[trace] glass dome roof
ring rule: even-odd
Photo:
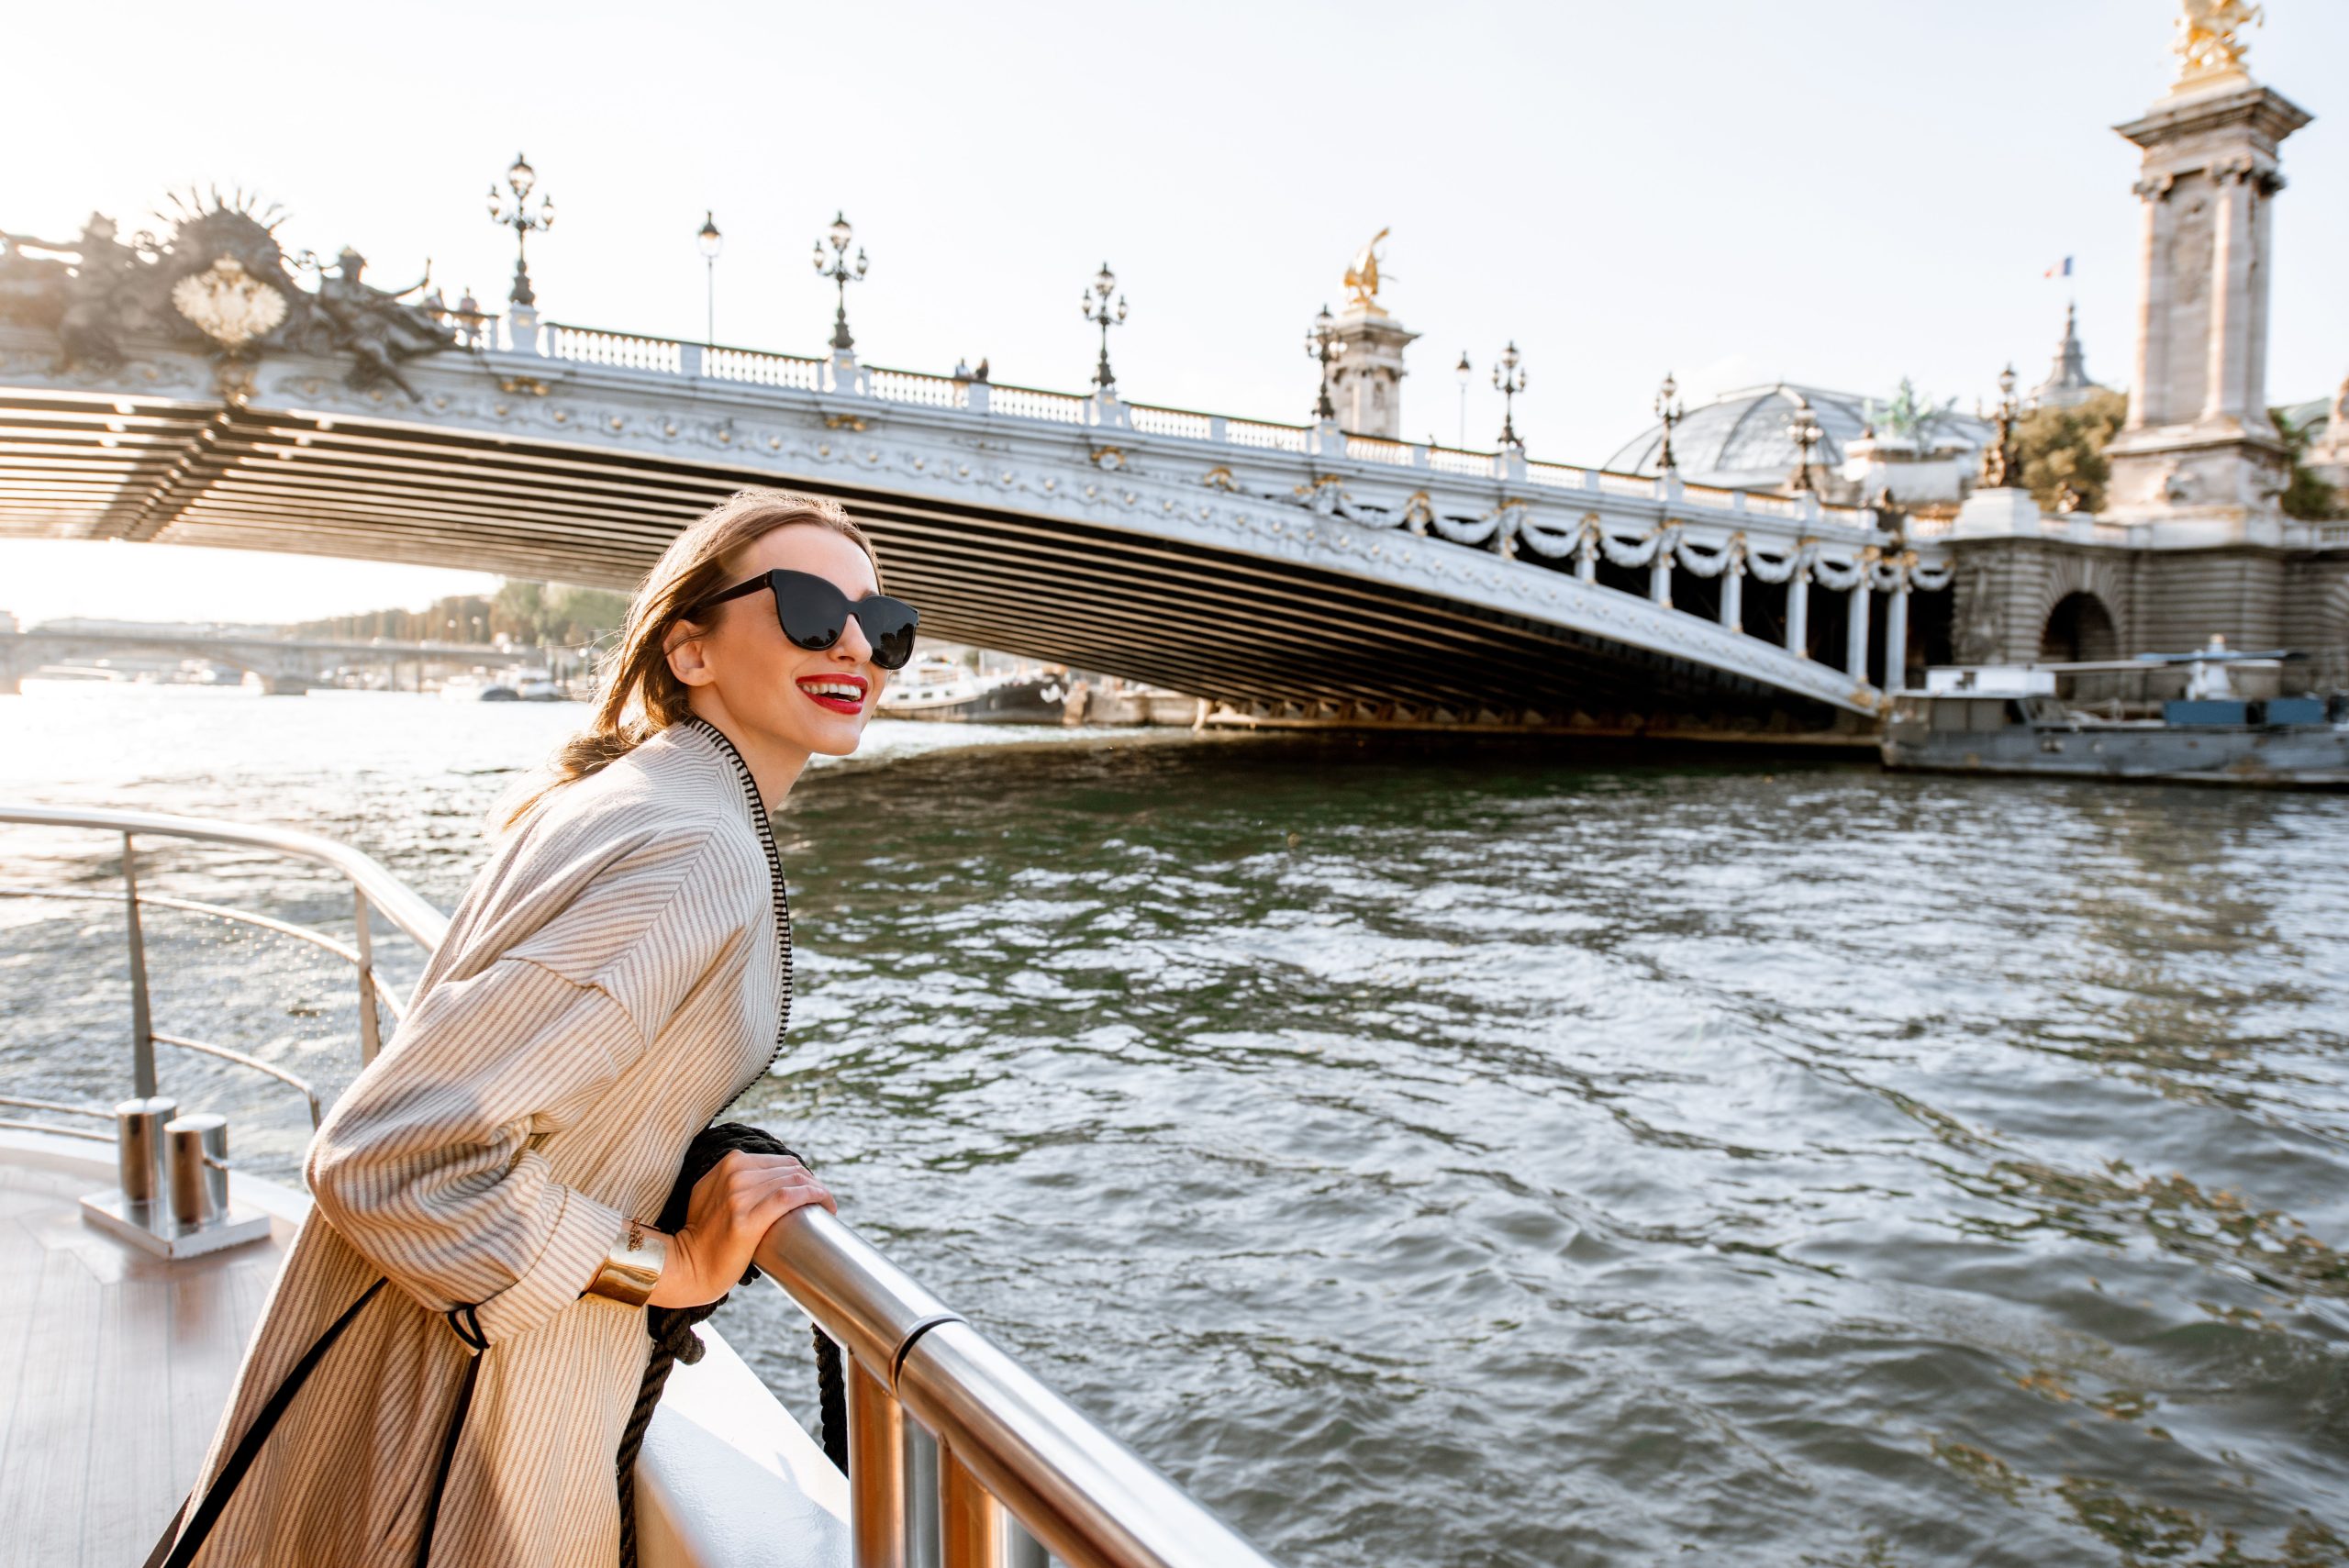
[[[1795,467],[1798,450],[1787,429],[1798,395],[1808,401],[1823,435],[1811,458],[1820,469],[1835,469],[1844,461],[1846,446],[1869,428],[1872,402],[1879,415],[1891,400],[1797,384],[1781,383],[1737,390],[1691,410],[1674,428],[1674,455],[1680,476],[1688,483],[1736,488],[1765,488],[1784,485]],[[1609,457],[1605,467],[1617,473],[1657,473],[1663,428],[1658,423]],[[1933,434],[1977,452],[1990,437],[1987,422],[1953,410],[1933,422]]]

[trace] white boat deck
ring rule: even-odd
[[[295,1229],[278,1218],[269,1240],[205,1257],[170,1263],[104,1236],[83,1222],[77,1199],[107,1184],[63,1161],[34,1162],[12,1147],[0,1161],[0,1273],[10,1284],[0,1296],[0,1564],[117,1568],[142,1561],[195,1478],[246,1344]]]
[[[195,1479],[248,1340],[308,1204],[303,1194],[250,1178],[232,1179],[234,1199],[273,1216],[268,1240],[176,1262],[158,1259],[83,1223],[79,1198],[114,1185],[112,1148],[41,1134],[0,1131],[0,1266],[11,1286],[0,1298],[0,1568],[121,1568],[142,1562]],[[850,1559],[848,1482],[722,1339],[705,1324],[703,1362],[675,1368],[638,1463],[639,1561],[643,1568],[843,1568]]]

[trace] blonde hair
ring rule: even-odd
[[[754,487],[737,492],[685,528],[666,549],[635,592],[619,639],[602,662],[599,695],[589,726],[565,742],[551,760],[551,777],[533,778],[493,812],[494,831],[510,830],[556,790],[601,771],[661,730],[692,717],[687,686],[676,677],[667,660],[668,635],[709,596],[731,585],[728,558],[777,528],[795,524],[818,524],[847,536],[865,552],[881,587],[881,566],[874,544],[834,499],[774,488]]]

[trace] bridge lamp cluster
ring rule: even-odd
[[[1115,383],[1107,347],[1110,327],[1125,323],[1128,304],[1122,295],[1117,293],[1118,280],[1105,260],[1087,289],[1081,291],[1080,306],[1085,319],[1098,326],[1100,332],[1100,350],[1094,380],[1102,395],[1113,394]],[[1116,295],[1114,308],[1111,304],[1111,295]]]
[[[853,228],[841,211],[824,237],[819,237],[814,243],[813,264],[818,275],[835,281],[838,297],[835,327],[830,345],[837,353],[846,354],[854,348],[845,312],[845,286],[851,281],[863,281],[869,264],[864,250],[859,246],[852,266],[846,256],[853,239]],[[829,261],[824,250],[828,238],[832,255]]]
[[[487,200],[488,214],[495,224],[515,229],[518,246],[518,261],[509,300],[515,306],[534,307],[536,300],[527,270],[526,244],[528,233],[551,229],[555,218],[554,203],[541,194],[534,206],[530,200],[538,177],[524,155],[519,152],[506,172],[507,189],[502,193],[495,181],[490,184]]]
[[[1500,444],[1504,449],[1521,448],[1522,442],[1513,428],[1513,398],[1524,391],[1526,381],[1520,355],[1512,339],[1508,343],[1494,368],[1492,377],[1494,387],[1503,392],[1505,400],[1505,417],[1499,438]]]
[[[1317,420],[1324,423],[1335,421],[1336,412],[1330,393],[1330,363],[1343,355],[1345,345],[1336,335],[1336,321],[1325,304],[1311,321],[1307,332],[1304,346],[1308,356],[1317,361],[1319,367],[1319,388],[1315,411]]]

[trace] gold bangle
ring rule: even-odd
[[[643,1307],[657,1285],[666,1262],[666,1241],[659,1233],[645,1234],[640,1221],[629,1220],[627,1235],[608,1251],[586,1292],[632,1307]]]

